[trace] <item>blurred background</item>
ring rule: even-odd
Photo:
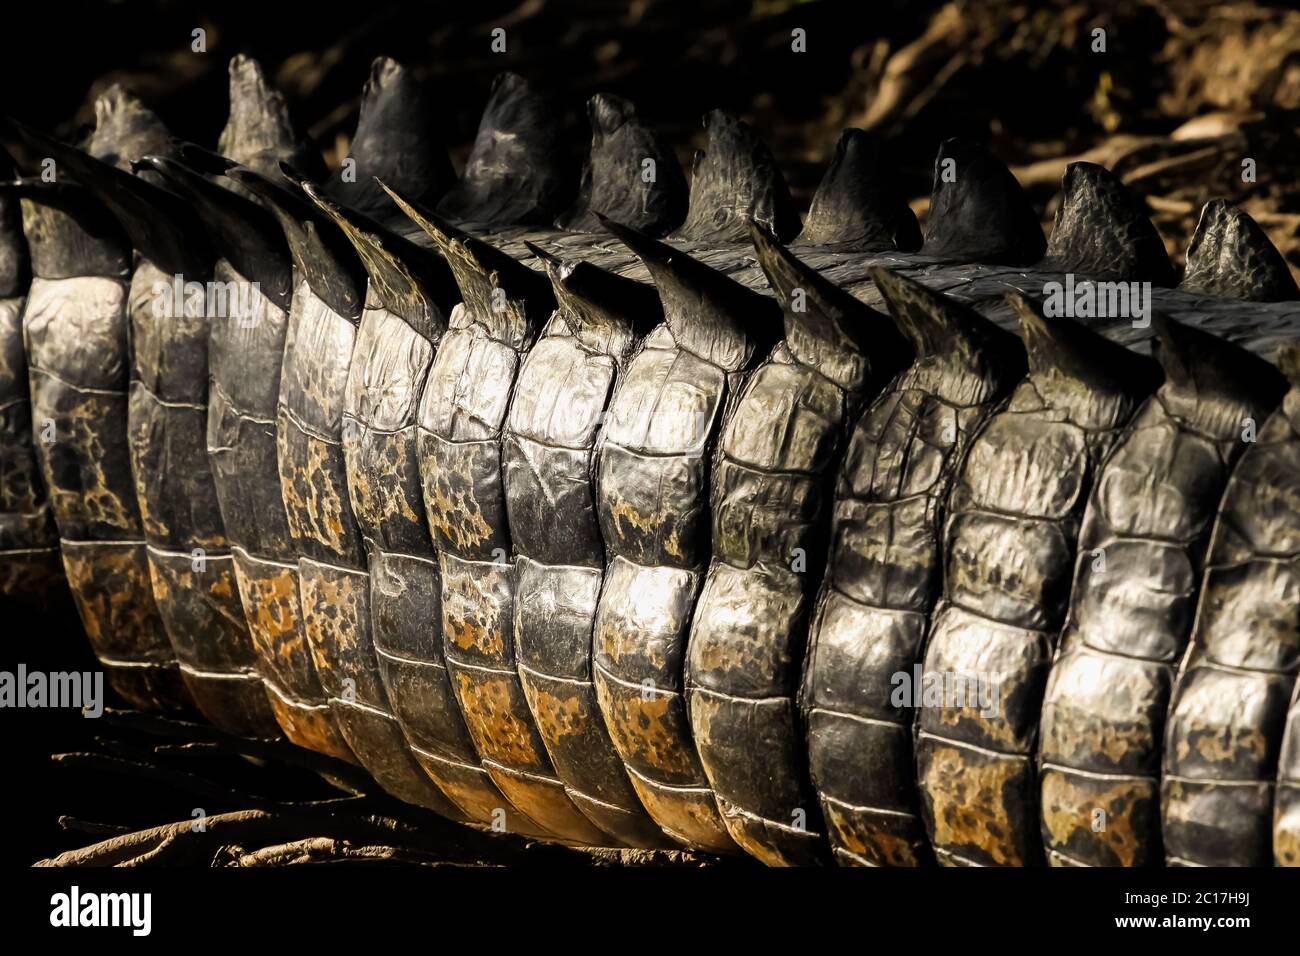
[[[843,126],[860,126],[884,137],[901,169],[899,185],[924,217],[933,155],[941,139],[957,134],[980,137],[1014,168],[1049,223],[1062,170],[1071,159],[1087,158],[1114,168],[1147,202],[1174,256],[1180,260],[1202,203],[1213,196],[1231,196],[1260,221],[1294,265],[1300,265],[1300,191],[1296,126],[1300,111],[1300,15],[1287,2],[1170,0],[872,0],[868,3],[827,0],[490,0],[332,5],[162,0],[123,0],[28,10],[29,24],[9,23],[1,42],[9,113],[69,138],[90,122],[94,96],[113,81],[135,89],[179,136],[213,145],[226,117],[226,62],[239,51],[259,58],[332,162],[345,155],[369,61],[384,53],[415,67],[440,90],[442,135],[458,165],[468,152],[492,76],[510,68],[553,95],[569,130],[576,164],[587,146],[584,100],[599,90],[627,96],[675,145],[685,168],[703,142],[700,118],[720,106],[749,119],[772,147],[798,198],[807,203]],[[507,52],[491,53],[491,30],[507,30]],[[206,31],[206,53],[190,50],[195,28]],[[1255,159],[1256,182],[1243,182],[1241,160]],[[807,52],[791,52],[794,29],[805,30]]]

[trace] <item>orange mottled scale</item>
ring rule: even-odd
[[[158,290],[170,289],[173,278],[148,259],[139,260],[128,294],[132,341],[130,402],[128,407],[129,443],[137,500],[143,520],[155,600],[187,686],[202,714],[222,729],[241,735],[277,736],[280,731],[257,669],[252,639],[245,620],[211,466],[207,456],[209,319],[201,285],[178,302]]]
[[[21,201],[23,224],[31,254],[32,277],[22,315],[22,343],[27,365],[34,447],[60,541],[65,572],[80,618],[114,689],[135,707],[172,709],[192,706],[155,603],[131,469],[128,438],[130,340],[127,298],[132,255],[123,235],[88,203],[46,202],[39,190]]]
[[[1300,388],[1293,387],[1242,453],[1223,494],[1209,547],[1190,645],[1174,688],[1166,729],[1161,802],[1165,853],[1170,864],[1223,866],[1295,863],[1294,803],[1297,772],[1295,722],[1287,718],[1300,666]],[[1282,355],[1293,382],[1300,381],[1300,349]]]
[[[19,204],[13,197],[0,197],[0,595],[36,607],[67,606],[69,597],[62,571],[58,543],[58,532],[34,441],[31,399],[22,330],[22,317],[29,276],[26,245],[22,235]],[[0,152],[0,167],[8,161]]]
[[[924,814],[939,861],[995,865],[1036,865],[1043,859],[1038,808],[1038,775],[1034,762],[1041,703],[1057,639],[1067,614],[1076,543],[1091,484],[1132,416],[1160,379],[1157,366],[1066,318],[1046,319],[1024,299],[1014,299],[1030,364],[1028,376],[975,436],[949,498],[945,534],[944,599],[933,615],[923,667],[928,676],[943,680],[942,692],[922,695],[917,753]]]
[[[1146,866],[1158,862],[1170,828],[1162,822],[1161,759],[1168,759],[1167,720],[1176,671],[1192,634],[1198,600],[1204,600],[1202,574],[1219,501],[1240,457],[1252,446],[1244,440],[1244,420],[1261,421],[1282,394],[1282,379],[1271,366],[1202,332],[1173,322],[1162,324],[1158,356],[1166,368],[1166,382],[1138,411],[1094,480],[1080,530],[1069,610],[1045,692],[1040,723],[1041,828],[1049,862],[1059,865]],[[1194,377],[1182,370],[1190,353],[1201,368]]]
[[[351,506],[346,455],[343,448],[346,393],[359,317],[341,316],[304,281],[296,287],[290,309],[277,412],[277,460],[286,518],[298,566],[303,631],[324,696],[342,737],[362,765],[393,795],[454,819],[465,819],[465,813],[438,788],[410,749],[383,682],[374,641],[371,610],[371,583],[365,546]]]
[[[683,672],[692,613],[707,562],[708,510],[707,458],[726,396],[729,376],[721,368],[677,346],[666,325],[649,334],[615,390],[607,413],[597,459],[598,514],[609,562],[595,617],[592,667],[597,695],[612,740],[647,811],[665,832],[694,846],[721,852],[736,851],[694,746],[687,710]]]
[[[561,839],[596,845],[612,843],[569,797],[540,735],[519,674],[514,629],[516,586],[501,462],[503,432],[509,400],[522,358],[532,344],[530,331],[503,320],[527,307],[511,299],[504,315],[480,314],[467,304],[456,305],[430,370],[419,408],[419,444],[424,506],[439,562],[443,658],[470,737],[484,769],[501,792],[522,814]]]

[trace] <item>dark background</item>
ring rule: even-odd
[[[838,2],[651,0],[630,3],[484,0],[420,3],[281,4],[268,0],[197,4],[144,0],[137,2],[10,5],[0,26],[0,110],[70,140],[89,127],[93,97],[114,81],[134,89],[180,137],[213,146],[226,118],[228,59],[240,51],[258,58],[331,162],[345,154],[370,60],[384,53],[418,69],[439,91],[440,129],[456,164],[464,163],[492,77],[506,68],[520,73],[560,104],[575,165],[586,150],[585,100],[600,90],[624,95],[673,142],[685,167],[702,141],[700,118],[717,106],[742,114],[770,144],[800,201],[806,204],[843,126],[860,126],[884,138],[900,167],[897,187],[924,217],[933,154],[942,138],[967,134],[989,143],[1016,170],[1047,222],[1064,164],[1082,155],[1112,167],[1143,197],[1176,259],[1181,257],[1202,202],[1226,194],[1248,208],[1295,264],[1300,262],[1300,192],[1295,131],[1300,108],[1300,17],[1287,4],[1072,0],[1038,2]],[[149,754],[151,742],[63,711],[0,711],[0,737],[6,744],[0,861],[25,863],[103,838],[59,827],[60,814],[134,828],[187,818],[195,805],[212,812],[239,804],[197,797],[174,782],[51,759],[53,753],[96,751],[128,759]],[[74,618],[66,610],[37,612],[0,609],[0,669],[84,670],[96,667]],[[202,773],[260,792],[311,794],[323,791],[319,779],[296,770],[258,768],[236,757],[198,754]],[[1240,182],[1241,157],[1257,159],[1258,183]],[[490,31],[507,29],[507,54],[490,53]],[[791,29],[806,30],[808,53],[791,53]],[[207,31],[207,53],[191,53],[191,30]],[[1092,52],[1092,30],[1106,30],[1106,53]]]
[[[727,108],[749,119],[772,147],[798,197],[806,204],[844,126],[864,127],[885,139],[900,166],[899,187],[924,217],[933,155],[942,138],[965,134],[986,141],[1014,168],[1048,220],[1065,161],[1085,155],[1113,168],[1139,193],[1148,197],[1173,255],[1180,259],[1201,204],[1219,194],[1241,201],[1294,260],[1300,209],[1295,128],[1300,99],[1300,16],[1287,2],[1174,0],[716,0],[461,0],[457,2],[316,4],[123,0],[113,3],[64,3],[7,10],[0,46],[0,86],[19,119],[69,138],[91,122],[93,97],[113,81],[132,87],[183,138],[213,146],[226,117],[227,60],[239,51],[258,57],[331,161],[344,154],[370,60],[387,54],[421,71],[441,95],[440,129],[456,163],[464,162],[492,76],[505,69],[519,72],[561,106],[576,163],[587,147],[584,101],[600,90],[632,98],[645,119],[666,133],[686,167],[703,142],[700,119],[710,108]],[[1257,159],[1259,182],[1240,182],[1240,157]],[[507,53],[490,53],[491,29],[507,29]],[[207,53],[190,52],[191,30],[206,29]],[[791,29],[807,31],[807,53],[791,53]],[[1106,30],[1106,52],[1092,52],[1093,30]]]

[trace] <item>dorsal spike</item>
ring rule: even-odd
[[[551,266],[559,266],[563,265],[563,260],[559,257],[551,253],[540,246],[528,240],[524,240],[523,243],[530,252],[543,263],[544,268],[547,268],[548,274]]]
[[[544,98],[533,91],[521,76],[504,72],[495,78],[462,179],[437,205],[438,214],[461,221],[491,224],[551,224],[572,198],[574,186],[558,120]]]
[[[227,122],[218,140],[218,152],[239,164],[264,174],[272,174],[280,161],[286,161],[313,176],[324,176],[326,171],[318,149],[296,131],[284,95],[269,84],[258,61],[239,53],[231,59],[228,67],[230,108]]]
[[[965,139],[953,138],[942,143],[936,161],[929,213],[922,250],[923,254],[987,263],[1026,265],[1039,261],[1045,252],[1046,242],[1037,216],[1015,177],[1004,164],[983,147]]]
[[[223,177],[229,169],[247,165],[237,160],[188,141],[174,139],[172,157],[192,171],[210,177]],[[268,175],[276,176],[278,170],[278,164]],[[236,184],[231,180],[229,185],[232,189]]]
[[[425,337],[436,343],[446,329],[448,316],[459,298],[450,270],[440,257],[397,235],[366,215],[332,200],[315,184],[306,181],[301,185],[306,195],[339,226],[354,246],[369,275],[372,292],[386,309],[400,316]]]
[[[713,110],[703,119],[709,137],[706,151],[696,154],[689,197],[689,206],[685,222],[675,235],[679,239],[742,242],[747,240],[750,220],[764,225],[782,241],[790,241],[800,230],[801,224],[786,182],[770,151],[749,125],[728,112]]]
[[[429,236],[442,255],[448,256],[452,249],[454,243],[467,241],[472,238],[470,234],[462,230],[435,213],[402,195],[393,187],[385,185],[383,187],[406,216]],[[511,268],[503,263],[503,268]],[[514,261],[507,256],[503,258]]]
[[[1112,173],[1094,163],[1076,162],[1068,165],[1062,184],[1063,194],[1044,259],[1038,267],[1055,271],[1117,277],[1132,281],[1147,281],[1167,287],[1173,285],[1174,273],[1162,239],[1146,214],[1143,203]]]
[[[574,336],[595,336],[602,341],[608,341],[618,332],[639,336],[647,334],[663,320],[663,309],[658,295],[653,286],[615,274],[585,261],[566,262],[530,242],[525,242],[526,247],[544,264],[554,292],[558,308]]]
[[[472,238],[471,235],[426,209],[417,208],[414,203],[403,199],[408,205],[402,208],[412,220],[426,232],[444,254],[449,250],[454,242],[465,242]]]
[[[1265,302],[1300,300],[1300,292],[1285,260],[1264,231],[1248,214],[1223,199],[1215,199],[1204,205],[1186,257],[1186,268],[1180,289],[1187,292]]]
[[[957,300],[932,290],[910,278],[880,267],[872,267],[867,270],[900,330],[912,343],[917,359],[942,356],[954,359],[963,368],[993,370],[1006,381],[1021,377],[1028,366],[1025,351],[1019,339]]]
[[[190,208],[175,195],[125,170],[31,129],[16,124],[24,140],[44,156],[54,158],[57,167],[69,171],[77,182],[89,189],[117,220],[135,248],[167,273],[197,278],[205,275],[212,260],[205,233]]]
[[[227,175],[232,169],[245,168],[280,183],[286,183],[286,177],[279,171],[281,161],[292,167],[291,163],[278,159],[270,163],[270,157],[264,154],[262,158],[269,161],[264,170],[253,169],[229,157],[187,141],[174,140],[174,158],[190,170],[212,179],[222,187],[260,205],[267,205],[259,195],[247,188],[235,178]],[[267,206],[269,212],[275,212]]]
[[[95,129],[86,148],[87,154],[128,172],[132,163],[147,154],[167,155],[170,151],[171,135],[158,117],[134,94],[118,84],[113,84],[98,97],[94,103]]]
[[[780,339],[783,333],[782,309],[773,299],[753,291],[674,247],[621,224],[600,217],[601,224],[641,259],[655,282],[663,308],[665,321],[679,346],[730,372],[745,368],[758,350],[764,350]]]
[[[583,172],[577,201],[557,222],[557,228],[576,231],[595,231],[600,227],[593,211],[652,235],[661,236],[682,224],[688,206],[688,187],[673,150],[660,136],[640,123],[633,103],[619,97],[602,93],[591,98],[588,107],[592,136],[591,151]]]
[[[1166,389],[1187,397],[1189,402],[1206,403],[1218,402],[1253,407],[1261,413],[1275,407],[1286,390],[1286,381],[1276,367],[1261,357],[1212,333],[1172,319],[1160,313],[1153,313],[1152,326],[1155,333],[1154,353],[1165,373]]]
[[[793,255],[765,228],[753,223],[750,231],[759,263],[784,312],[786,341],[795,357],[847,388],[854,388],[886,379],[907,364],[913,351],[890,318],[867,305],[822,276]]]
[[[554,295],[546,277],[493,246],[458,229],[385,184],[381,184],[406,215],[429,235],[449,264],[466,306],[478,317],[488,312],[501,311],[499,297],[502,292],[509,301],[527,304],[527,319],[530,327],[543,321],[555,307]]]
[[[1054,406],[1069,409],[1079,421],[1085,417],[1083,411],[1099,402],[1119,400],[1133,407],[1161,384],[1162,374],[1159,364],[1150,358],[1133,351],[1068,318],[1046,318],[1038,306],[1019,293],[1010,293],[1006,299],[1020,321],[1021,335],[1027,356],[1029,373],[1041,393],[1051,393],[1050,401]]]
[[[164,157],[147,156],[141,161],[163,176],[172,190],[185,199],[206,227],[215,252],[226,260],[246,279],[257,284],[261,292],[282,309],[288,310],[292,291],[292,262],[284,235],[273,215],[262,206],[215,183],[178,162]]]
[[[291,164],[281,161],[277,166],[280,178],[294,187],[301,191],[306,184],[314,182],[302,171],[298,169]]]
[[[397,214],[375,181],[380,178],[399,187],[403,192],[429,202],[437,201],[456,182],[445,146],[436,135],[432,115],[432,100],[427,90],[406,67],[386,56],[374,60],[362,96],[358,123],[348,157],[352,162],[336,173],[324,187],[324,195],[381,221]]]
[[[188,204],[174,193],[153,183],[140,173],[152,173],[148,167],[137,161],[132,164],[132,173],[119,173],[115,168],[104,165],[98,170],[103,176],[99,187],[89,183],[122,224],[135,249],[167,273],[201,276],[208,270],[214,260],[207,234],[197,216]],[[77,173],[79,178],[94,177],[89,172]]]
[[[339,315],[354,321],[359,321],[365,297],[366,271],[355,249],[339,227],[299,192],[292,191],[281,183],[293,183],[287,176],[277,181],[244,167],[233,167],[224,174],[253,194],[276,218],[287,242],[297,275],[295,281],[305,280],[315,295]]]
[[[898,189],[896,172],[884,160],[878,140],[861,130],[850,128],[843,131],[837,143],[834,156],[813,197],[807,218],[798,239],[798,244],[837,245],[861,251],[916,251],[922,242],[920,229],[915,216]]]

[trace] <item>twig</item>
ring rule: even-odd
[[[58,819],[58,824],[62,829],[91,834],[124,834],[130,832],[131,828],[124,825],[86,821],[67,815],[61,815]]]

